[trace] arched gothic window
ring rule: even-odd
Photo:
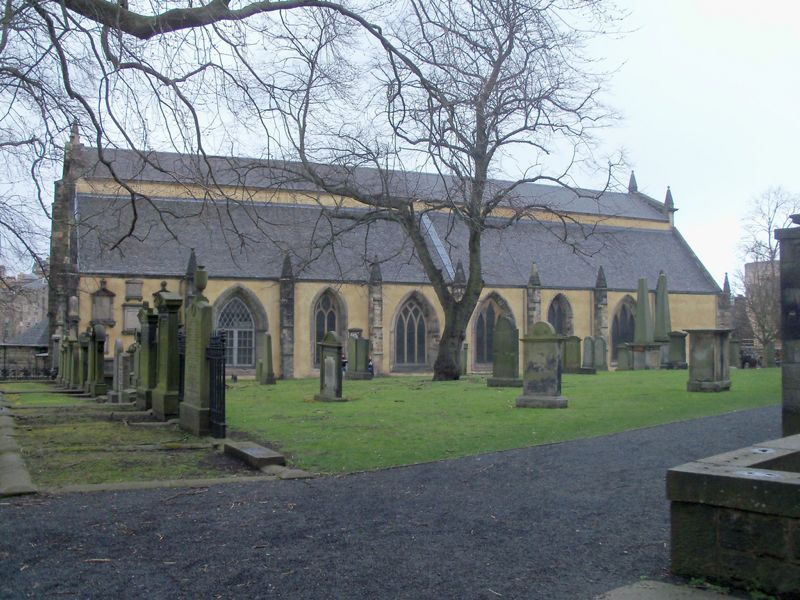
[[[484,306],[478,317],[476,325],[476,363],[491,363],[493,360],[493,349],[494,331],[497,320],[501,316],[501,311],[497,309],[493,300],[489,300]]]
[[[228,301],[220,312],[217,321],[217,328],[225,332],[226,336],[226,365],[233,367],[242,367],[246,368],[254,366],[254,322],[251,312],[240,298],[235,297]]]
[[[613,319],[612,324],[611,341],[612,345],[611,350],[612,361],[617,359],[617,345],[625,343],[632,343],[634,339],[635,325],[635,302],[630,296],[626,296],[622,301]]]
[[[331,331],[336,332],[339,321],[339,316],[338,305],[333,295],[330,291],[326,291],[321,295],[316,304],[314,310],[315,335],[314,364],[314,368],[319,368],[321,356],[319,343],[323,340],[325,334]]]
[[[427,330],[425,318],[422,308],[417,300],[411,298],[403,306],[398,314],[395,332],[395,360],[397,365],[420,366],[426,364]]]
[[[553,327],[556,333],[562,335],[572,335],[572,311],[569,302],[563,294],[558,294],[552,301],[548,310],[547,320]]]

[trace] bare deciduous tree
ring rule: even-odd
[[[780,318],[779,244],[773,235],[776,229],[787,227],[791,221],[789,216],[800,211],[800,197],[779,187],[770,187],[757,198],[743,221],[743,235],[740,245],[741,258],[745,262],[744,269],[737,276],[739,285],[744,294],[747,312],[757,342],[763,346],[776,340],[779,336]]]

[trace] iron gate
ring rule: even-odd
[[[225,411],[225,335],[223,331],[212,333],[206,352],[206,356],[209,363],[210,392],[210,425],[211,435],[216,438],[225,438],[226,434]]]

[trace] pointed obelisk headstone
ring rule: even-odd
[[[634,334],[634,342],[630,345],[632,357],[632,366],[633,370],[656,369],[660,368],[661,360],[660,345],[655,343],[653,333],[653,320],[651,314],[649,292],[646,278],[640,278],[638,284],[636,314]]]

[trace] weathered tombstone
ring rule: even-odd
[[[772,340],[764,345],[763,354],[763,366],[772,368],[777,366],[776,359],[775,343]]]
[[[590,336],[586,336],[583,341],[582,366],[583,369],[590,369],[594,368],[595,361],[594,358],[594,338]]]
[[[775,237],[780,243],[780,284],[782,359],[781,363],[782,373],[782,425],[783,437],[800,433],[800,227],[792,227],[775,231]],[[800,223],[800,218],[792,214],[792,220],[794,224]]]
[[[213,308],[203,294],[208,282],[208,274],[203,266],[198,266],[194,274],[194,291],[195,295],[191,304],[185,311],[185,354],[183,399],[179,407],[181,428],[196,435],[207,435],[210,431],[210,372],[206,353],[213,327]]]
[[[342,345],[337,334],[330,330],[320,343],[321,352],[320,369],[320,392],[314,396],[316,401],[337,402],[347,401],[342,396]]]
[[[688,334],[684,331],[671,331],[669,334],[670,339],[669,346],[668,362],[666,368],[671,369],[687,369],[688,365],[686,359],[686,338]]]
[[[112,388],[108,393],[108,400],[112,403],[119,403],[123,386],[124,378],[122,372],[122,360],[124,352],[123,340],[118,338],[115,342],[113,362],[113,371]]]
[[[547,408],[567,408],[567,399],[561,396],[561,375],[560,344],[563,338],[555,333],[554,327],[546,322],[537,322],[533,327],[528,335],[523,339],[524,355],[523,394],[516,399],[516,407]]]
[[[140,323],[137,380],[137,410],[149,410],[152,406],[152,394],[157,382],[158,315],[150,308],[148,303],[144,302],[138,314]]]
[[[462,376],[467,374],[468,370],[468,362],[469,358],[468,345],[465,341],[462,345],[461,351],[459,359],[459,372]]]
[[[731,386],[729,359],[729,343],[730,329],[696,329],[688,331],[690,338],[689,380],[687,384],[687,390],[691,392],[716,392],[729,390]]]
[[[594,349],[593,353],[594,359],[594,366],[597,371],[608,371],[607,353],[608,355],[606,340],[601,336],[596,336],[594,339]]]
[[[739,368],[741,365],[741,347],[739,339],[730,339],[730,367],[735,368]]]
[[[89,391],[86,387],[89,379],[90,349],[90,335],[86,332],[81,332],[73,345],[72,353],[73,365],[71,376],[73,388]]]
[[[660,346],[660,360],[661,368],[667,368],[669,361],[669,348],[671,325],[667,287],[667,282],[665,274],[662,270],[659,274],[656,291],[655,304],[654,342]]]
[[[275,384],[276,380],[273,369],[272,354],[272,343],[271,336],[268,332],[263,334],[262,339],[262,345],[261,360],[259,360],[257,367],[257,381],[262,384],[269,385]]]
[[[122,402],[136,402],[137,396],[137,387],[139,367],[139,344],[135,342],[129,346],[127,352],[129,359],[129,374],[124,384]]]
[[[368,371],[369,353],[369,340],[361,337],[362,329],[350,329],[347,344],[347,353],[348,365],[346,375],[346,379],[361,380],[368,380],[373,378],[373,374]]]
[[[104,396],[107,392],[107,386],[105,382],[104,364],[106,335],[104,326],[100,324],[95,324],[90,327],[89,350],[89,368],[88,393],[94,397]]]
[[[646,278],[640,278],[638,284],[634,340],[630,345],[631,363],[631,368],[635,370],[659,369],[661,364],[661,345],[654,342],[654,327],[650,309],[650,301]]]
[[[522,387],[523,383],[519,376],[519,331],[507,317],[503,316],[498,319],[495,327],[493,341],[493,368],[492,377],[487,379],[487,386],[492,387]]]
[[[569,336],[563,340],[563,355],[562,359],[563,371],[565,373],[579,373],[581,366],[581,354],[580,347],[581,341],[578,336]]]
[[[152,393],[152,408],[156,417],[162,420],[179,415],[179,380],[180,376],[179,367],[178,342],[179,313],[182,303],[181,295],[167,290],[166,285],[162,282],[162,290],[156,294],[156,306],[158,313],[157,383]]]
[[[617,346],[617,370],[620,371],[633,370],[632,360],[631,349],[630,344],[622,343]]]

